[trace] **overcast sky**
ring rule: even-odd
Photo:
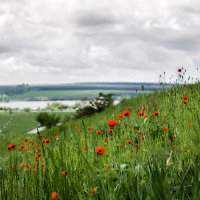
[[[177,76],[177,68],[182,66],[187,70],[187,74],[195,78],[197,73],[196,69],[200,64],[200,0],[0,0],[0,84],[39,83],[58,83],[79,82],[108,81],[127,82],[157,82],[161,73],[166,72],[167,81],[171,75]]]

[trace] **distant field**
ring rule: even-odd
[[[5,135],[12,134],[23,134],[28,132],[33,129],[39,125],[37,121],[36,120],[36,115],[39,113],[35,112],[14,112],[11,114],[10,114],[7,112],[0,112],[0,134],[7,134]],[[61,116],[61,119],[62,121],[67,114],[68,116],[72,113],[60,112],[56,114]]]
[[[10,96],[10,100],[34,100],[45,99],[45,98],[49,100],[61,99],[61,100],[65,99],[66,100],[80,99],[87,98],[93,98],[99,94],[100,92],[105,93],[112,93],[116,96],[120,96],[127,95],[135,96],[144,93],[149,93],[153,91],[144,91],[144,92],[140,90],[136,92],[136,90],[93,90],[45,90],[47,91],[43,90],[41,91],[32,91],[21,94],[15,95],[11,97]]]

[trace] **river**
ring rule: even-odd
[[[74,106],[76,103],[80,103],[82,101],[78,100],[64,100],[62,101],[16,101],[4,102],[0,102],[0,108],[6,108],[17,109],[15,108],[19,109],[30,108],[32,110],[42,109],[46,108],[49,104],[56,103],[60,103],[64,105],[70,106]],[[115,101],[114,104],[116,104],[120,101]],[[87,102],[84,103],[87,104]]]
[[[20,109],[29,108],[33,110],[35,110],[39,108],[39,109],[43,109],[47,107],[49,104],[56,103],[63,103],[61,104],[71,106],[76,105],[74,104],[81,102],[77,100],[76,101],[74,100],[65,100],[63,101],[16,101],[4,102],[0,102],[0,107],[3,108],[9,108],[13,109],[17,108]]]

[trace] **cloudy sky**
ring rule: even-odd
[[[104,81],[121,81],[133,82],[144,81],[157,82],[160,76],[165,70],[167,80],[172,75],[176,76],[178,67],[182,66],[187,69],[187,74],[195,78],[197,73],[196,69],[200,64],[200,0],[82,0],[0,0],[0,84],[39,83],[60,83]]]

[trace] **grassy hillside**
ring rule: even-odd
[[[178,87],[163,92],[146,95],[124,101],[120,104],[92,117],[74,121],[41,133],[36,136],[22,136],[2,137],[1,153],[0,180],[0,199],[59,199],[106,199],[110,200],[127,199],[197,199],[200,195],[200,153],[200,139],[199,135],[200,121],[200,84]]]

